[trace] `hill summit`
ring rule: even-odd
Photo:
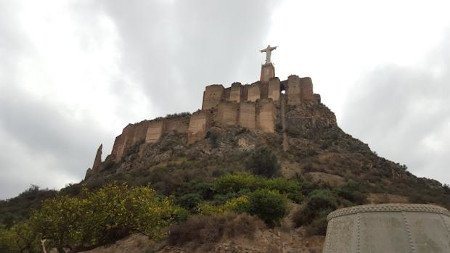
[[[236,251],[263,252],[259,245],[296,252],[312,252],[320,250],[326,228],[326,215],[337,208],[368,203],[430,203],[450,208],[450,188],[432,179],[418,178],[410,173],[406,166],[381,158],[365,144],[342,131],[337,124],[335,114],[322,103],[320,95],[314,92],[312,78],[290,75],[284,81],[275,76],[275,68],[269,57],[261,67],[260,80],[250,84],[232,83],[229,88],[217,83],[205,87],[202,108],[193,113],[181,113],[127,125],[115,140],[111,153],[102,161],[102,145],[98,150],[92,168],[87,170],[85,179],[80,183],[89,188],[94,189],[113,181],[124,182],[132,186],[150,185],[160,194],[174,197],[176,203],[196,214],[220,213],[234,203],[244,201],[258,193],[260,188],[285,194],[290,202],[289,214],[285,215],[281,223],[282,231],[254,228],[264,234],[265,241],[243,243],[231,235],[226,236],[213,228],[202,227],[202,229],[211,229],[220,234],[211,242],[199,235],[189,237],[190,226],[206,226],[204,222],[193,220],[172,229],[167,244],[161,252],[173,252],[171,247],[184,247],[188,253],[194,248],[201,251],[220,252],[228,243],[236,244]],[[242,218],[212,216],[212,224],[218,222],[227,228],[230,220]],[[274,236],[275,231],[284,235],[283,244]],[[206,250],[204,241],[216,243]],[[190,238],[174,240],[173,236]],[[312,240],[309,246],[305,238]],[[233,206],[233,211],[242,210]],[[294,181],[296,186],[289,186]]]

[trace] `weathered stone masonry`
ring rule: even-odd
[[[116,161],[120,160],[128,148],[139,143],[156,143],[166,134],[171,133],[186,134],[188,145],[204,139],[209,128],[213,126],[224,127],[231,127],[238,126],[247,128],[253,131],[260,131],[266,133],[274,133],[276,117],[280,113],[281,103],[289,105],[297,105],[303,103],[320,103],[320,94],[313,94],[313,85],[310,77],[301,78],[295,75],[291,75],[286,80],[282,81],[274,75],[273,65],[264,64],[262,68],[261,80],[254,83],[243,85],[237,82],[226,88],[219,84],[210,85],[206,87],[203,96],[202,109],[189,116],[182,116],[143,121],[135,124],[131,124],[125,127],[121,135],[117,136],[113,146],[112,154]]]

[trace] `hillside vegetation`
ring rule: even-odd
[[[286,108],[286,131],[288,150],[283,152],[283,137],[281,120],[277,118],[277,134],[264,134],[237,127],[225,128],[217,126],[211,128],[204,139],[188,146],[184,135],[170,133],[154,144],[139,143],[126,150],[123,158],[118,162],[111,156],[107,157],[98,173],[94,173],[78,184],[71,185],[58,192],[32,188],[13,199],[0,202],[0,252],[42,252],[41,240],[46,239],[47,248],[69,249],[73,252],[82,251],[109,244],[133,234],[140,233],[151,239],[149,250],[163,252],[213,252],[228,242],[235,242],[236,251],[259,252],[255,245],[279,245],[279,237],[266,231],[277,231],[296,240],[291,249],[298,252],[300,247],[311,248],[318,245],[303,245],[307,238],[322,238],[326,231],[326,215],[338,208],[369,203],[403,202],[408,203],[430,203],[450,208],[450,188],[434,180],[414,177],[406,167],[377,156],[367,145],[345,133],[335,123],[334,114],[322,104],[306,104]],[[243,238],[248,241],[265,239],[252,246],[236,243]]]

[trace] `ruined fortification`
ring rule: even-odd
[[[273,63],[262,64],[260,80],[251,84],[234,83],[227,88],[220,84],[206,86],[203,96],[202,108],[190,115],[181,115],[144,121],[134,124],[130,124],[124,128],[122,134],[116,137],[111,154],[117,162],[123,157],[125,150],[138,143],[156,143],[166,134],[173,132],[186,135],[189,145],[205,137],[208,129],[214,126],[219,127],[243,127],[253,131],[259,131],[265,133],[274,133],[276,118],[282,112],[281,108],[286,105],[298,105],[304,103],[320,103],[320,95],[313,93],[313,84],[311,78],[292,75],[282,81],[276,76]]]

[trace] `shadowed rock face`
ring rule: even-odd
[[[328,225],[324,253],[336,253],[371,252],[375,253],[396,252],[415,252],[419,253],[438,252],[450,252],[450,213],[444,208],[432,205],[406,204],[383,204],[381,205],[366,205],[340,209],[333,212],[328,215]]]

